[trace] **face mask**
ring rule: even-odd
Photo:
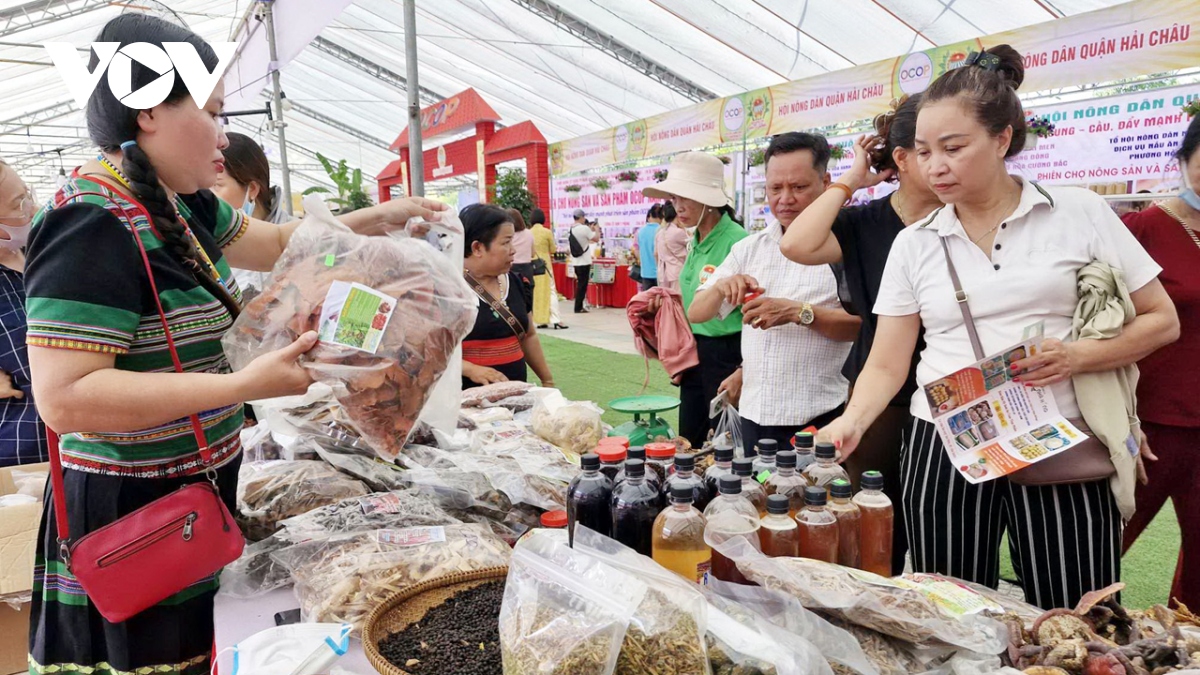
[[[254,202],[250,199],[250,191],[248,188],[247,190],[242,209],[243,213],[248,216],[253,216],[255,206]]]
[[[347,651],[352,627],[348,624],[315,623],[286,625],[268,629],[255,634],[231,648],[234,653],[232,675],[318,675],[329,672],[331,666]]]
[[[1181,200],[1194,210],[1200,211],[1200,195],[1196,192],[1195,187],[1190,184],[1187,173],[1187,167],[1181,165],[1183,187],[1178,195]]]
[[[0,229],[9,235],[10,238],[6,240],[0,240],[0,247],[12,250],[20,250],[26,245],[31,227],[30,222],[20,227],[14,227],[0,223]]]

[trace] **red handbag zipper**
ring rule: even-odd
[[[97,567],[105,567],[119,562],[147,548],[177,531],[182,530],[182,537],[184,541],[191,541],[193,525],[197,517],[197,513],[193,511],[183,517],[178,518],[163,526],[116,549],[97,558]]]
[[[119,519],[81,537],[69,547],[71,552],[79,547],[82,543],[88,539],[101,534],[112,528],[121,526],[121,521],[125,518],[129,518],[134,516],[145,510],[154,508],[155,504],[158,500],[137,509],[121,519]],[[206,483],[199,482],[180,487],[176,492],[193,488],[197,486],[201,486],[209,490],[217,500],[221,499],[215,488]],[[151,536],[159,531],[157,529],[154,533],[148,534],[138,540],[139,541]],[[186,516],[171,522],[173,523],[179,521],[185,520]],[[104,555],[112,555],[118,551],[113,551]],[[221,517],[224,517],[223,512]],[[228,529],[227,524],[225,529]],[[68,551],[68,556],[71,554]],[[68,567],[71,565],[68,562]]]

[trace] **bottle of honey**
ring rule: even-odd
[[[763,553],[770,557],[795,557],[799,555],[799,528],[795,519],[789,515],[790,511],[790,504],[787,496],[776,494],[768,497],[767,504],[768,515],[762,519],[759,534]]]
[[[712,552],[704,540],[705,521],[701,513],[693,505],[694,491],[692,485],[676,484],[671,491],[671,504],[658,515],[653,527],[652,557],[659,564],[694,582],[702,582],[710,569]]]
[[[777,470],[775,474],[769,478],[765,486],[769,496],[776,494],[785,496],[789,499],[790,507],[790,514],[793,519],[804,506],[804,490],[808,485],[807,479],[796,472],[796,453],[792,451],[781,451],[776,455]]]
[[[758,511],[761,517],[766,515],[766,492],[763,486],[753,478],[753,460],[749,458],[738,458],[733,461],[733,474],[742,481],[742,496],[750,501]]]
[[[712,576],[723,581],[744,584],[750,583],[742,574],[734,561],[724,556],[717,548],[721,544],[742,535],[754,548],[761,548],[759,532],[761,524],[757,509],[742,494],[743,480],[736,476],[726,476],[721,478],[719,483],[720,495],[709,504],[704,513],[705,526],[704,539],[712,547],[711,570]]]
[[[882,492],[884,485],[883,475],[875,470],[862,473],[861,484],[862,490],[854,497],[853,502],[859,508],[861,515],[860,543],[861,557],[861,569],[887,577],[893,576],[892,563],[894,521],[894,508],[890,499]]]
[[[810,465],[803,471],[811,486],[825,488],[828,494],[829,485],[836,479],[843,479],[848,481],[849,477],[845,469],[837,463],[837,452],[835,447],[832,443],[818,442],[815,449],[816,462]]]
[[[809,486],[805,491],[805,507],[796,517],[800,535],[799,556],[837,564],[839,549],[838,525],[836,517],[827,509],[827,492],[825,488]]]
[[[860,540],[861,514],[859,509],[852,501],[853,493],[851,484],[847,481],[838,478],[830,486],[831,500],[828,507],[829,511],[836,517],[838,523],[839,547],[838,564],[846,567],[859,568],[861,563],[860,550]]]

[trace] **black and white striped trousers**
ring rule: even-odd
[[[1082,595],[1120,580],[1122,520],[1107,481],[1040,487],[1023,486],[1002,478],[975,485],[962,478],[951,464],[934,424],[915,418],[906,431],[901,463],[904,510],[914,571],[953,576],[995,588],[999,581],[999,553],[1002,534],[1007,530],[1027,601],[1045,609],[1076,606]]]

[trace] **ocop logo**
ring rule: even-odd
[[[614,145],[617,151],[624,154],[628,149],[630,137],[628,129],[625,125],[616,128],[614,135]]]
[[[928,87],[933,75],[933,65],[931,59],[923,52],[915,52],[907,56],[901,64],[898,73],[898,80],[901,91],[910,95],[922,92]]]
[[[725,128],[730,131],[738,131],[743,126],[745,117],[744,110],[744,105],[740,96],[729,97],[724,107],[723,113]]]
[[[93,43],[92,48],[98,58],[97,66],[91,73],[74,46],[69,43],[54,42],[44,45],[71,94],[80,107],[85,107],[100,78],[107,74],[108,85],[115,98],[128,107],[140,110],[152,108],[164,102],[173,87],[176,70],[182,79],[196,106],[203,107],[229,64],[237,48],[237,43],[215,43],[211,45],[218,58],[217,68],[209,72],[192,44],[185,42],[165,42],[162,46],[146,43],[131,43],[122,47],[116,42]],[[158,74],[158,78],[136,91],[132,91],[132,67],[134,61]]]

